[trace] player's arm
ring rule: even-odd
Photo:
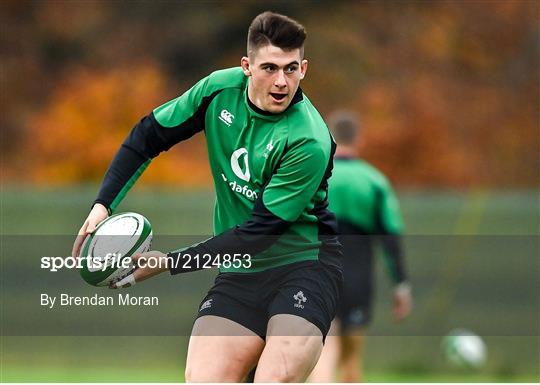
[[[393,294],[393,309],[394,317],[399,321],[407,317],[412,309],[412,297],[411,286],[408,280],[405,269],[403,248],[402,243],[402,238],[400,234],[386,234],[381,236],[381,242],[383,247],[383,251],[387,269],[394,283]]]
[[[397,198],[389,183],[386,180],[379,191],[378,221],[381,235],[380,239],[382,245],[386,268],[394,285],[393,302],[393,309],[394,315],[397,320],[401,320],[406,317],[410,313],[412,306],[412,294],[405,267],[405,260],[402,241],[403,222]]]
[[[105,175],[98,194],[90,213],[80,229],[72,250],[72,255],[77,257],[85,237],[94,231],[97,224],[103,220],[115,210],[128,191],[149,165],[151,160],[177,143],[190,137],[204,129],[204,115],[209,102],[220,91],[211,89],[208,85],[209,77],[202,80],[181,96],[157,108],[135,125],[115,155]]]
[[[162,105],[143,118],[131,131],[121,146],[111,163],[106,173],[95,203],[103,204],[110,213],[114,212],[128,191],[142,174],[153,158],[180,142],[189,138],[204,129],[204,116],[210,100],[215,95],[208,85],[209,77],[202,80],[181,96]]]
[[[294,143],[284,155],[277,169],[255,203],[250,219],[234,228],[200,243],[179,251],[173,251],[166,255],[162,253],[152,255],[166,262],[168,269],[172,275],[199,270],[202,266],[186,264],[190,256],[208,254],[212,260],[223,254],[237,254],[254,256],[268,249],[287,229],[294,221],[298,219],[306,207],[312,205],[313,199],[323,180],[329,172],[330,149],[324,150],[318,142]],[[152,269],[148,268],[135,270],[133,276],[117,283],[116,287],[120,287],[129,280],[131,282],[139,282],[167,270],[163,266]],[[148,257],[143,253],[143,258]]]
[[[146,263],[142,263],[145,267],[136,269],[132,274],[113,284],[111,288],[131,287],[137,282],[145,280],[166,271],[170,271],[171,275],[196,271],[203,268],[202,264],[189,263],[195,255],[205,256],[211,265],[217,259],[224,254],[235,255],[246,258],[247,256],[251,257],[260,253],[269,248],[276,240],[290,226],[290,222],[275,215],[265,206],[263,200],[260,196],[255,203],[250,219],[236,227],[193,246],[165,254],[158,251],[153,251],[139,255],[133,257],[137,263],[153,258],[157,260],[148,267]]]

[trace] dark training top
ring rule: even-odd
[[[336,234],[337,228],[334,215],[327,208],[327,181],[331,174],[335,144],[321,116],[299,88],[287,110],[279,114],[270,114],[257,108],[246,98],[249,79],[239,67],[213,72],[179,97],[157,108],[134,127],[116,155],[107,171],[96,202],[105,205],[112,213],[153,158],[163,151],[201,131],[205,133],[216,193],[214,212],[214,237],[196,245],[168,254],[178,261],[187,255],[248,254],[252,256],[251,268],[219,267],[222,272],[255,272],[300,261],[317,260],[340,269],[340,247]],[[180,264],[170,269],[172,274],[183,272]]]
[[[402,249],[399,236],[404,228],[398,202],[390,184],[383,174],[363,160],[352,158],[341,158],[337,157],[334,162],[333,174],[329,181],[329,193],[330,209],[336,214],[341,239],[344,249],[344,270],[346,283],[349,278],[356,281],[367,273],[356,270],[372,265],[359,259],[372,259],[372,239],[380,240],[383,247],[386,265],[393,282],[397,284],[406,281]]]

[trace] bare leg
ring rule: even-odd
[[[240,324],[224,318],[215,316],[205,316],[200,318],[195,322],[189,344],[185,374],[186,382],[240,382],[256,364],[265,345],[264,340]]]
[[[341,358],[340,362],[341,366],[341,376],[343,382],[362,382],[363,380],[362,370],[363,356],[364,335],[363,330],[356,330],[354,333],[342,336],[341,339],[342,342],[341,347]]]
[[[339,322],[335,318],[332,323],[328,334],[320,357],[310,376],[310,382],[319,383],[330,383],[335,381],[337,366],[340,358],[341,342],[339,334]]]
[[[316,364],[322,349],[322,334],[316,326],[304,319],[295,315],[279,314],[272,317],[268,324],[266,345],[259,360],[255,376],[255,382],[304,382]]]

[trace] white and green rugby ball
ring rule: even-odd
[[[135,254],[146,252],[150,249],[152,238],[152,230],[150,222],[141,214],[130,212],[110,216],[99,224],[94,232],[86,238],[81,248],[82,268],[80,272],[82,278],[92,286],[109,286],[110,282],[115,282],[129,275],[135,268],[133,263],[122,262],[125,258],[130,258]],[[121,265],[130,265],[126,267]]]
[[[451,365],[462,368],[473,369],[477,369],[484,365],[487,359],[487,349],[485,344],[481,337],[466,329],[455,329],[443,338],[442,345],[443,353],[446,359]]]

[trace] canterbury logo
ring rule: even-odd
[[[211,307],[212,305],[212,303],[213,299],[208,299],[210,300],[205,301],[201,306],[199,310],[200,311],[202,311],[206,309]]]
[[[220,114],[219,119],[223,122],[228,126],[230,126],[231,125],[234,118],[234,117],[235,116],[225,109],[223,109]]]
[[[232,153],[231,160],[231,167],[236,176],[245,181],[249,182],[250,178],[250,174],[248,162],[248,153],[247,149],[243,148],[239,148]],[[241,159],[243,156],[243,167],[240,166]]]

